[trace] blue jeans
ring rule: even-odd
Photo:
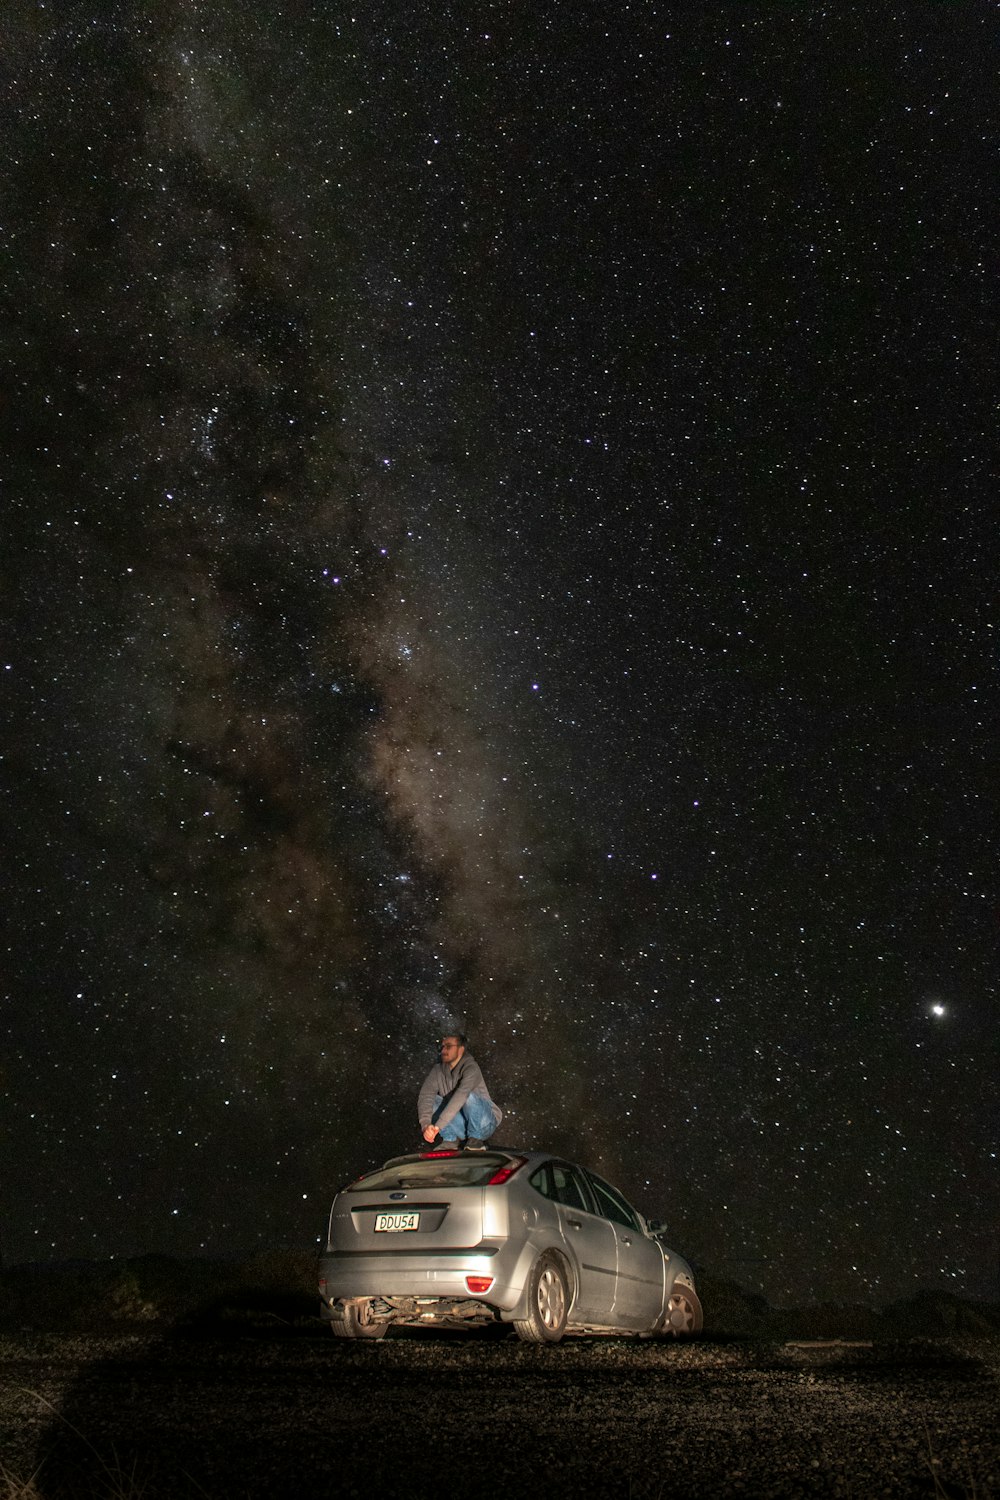
[[[440,1130],[440,1137],[445,1140],[456,1141],[464,1138],[486,1140],[496,1131],[502,1117],[501,1113],[492,1102],[477,1091],[472,1091],[460,1111]],[[435,1123],[444,1106],[443,1097],[437,1094],[431,1122]]]

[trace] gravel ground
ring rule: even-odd
[[[132,1496],[136,1500],[254,1500],[259,1497],[439,1496],[443,1493],[609,1497],[834,1496],[1000,1496],[1000,1341],[952,1337],[897,1344],[700,1341],[684,1345],[585,1338],[539,1349],[489,1335],[404,1334],[378,1343],[343,1343],[309,1329],[196,1339],[140,1333],[101,1338],[34,1334],[0,1336],[0,1451],[10,1496]]]

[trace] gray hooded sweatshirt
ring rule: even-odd
[[[453,1069],[439,1061],[432,1068],[425,1079],[418,1096],[418,1118],[422,1130],[431,1123],[437,1095],[446,1102],[436,1122],[440,1129],[449,1123],[461,1109],[473,1091],[490,1100],[499,1117],[501,1112],[489,1094],[481,1069],[467,1050]]]

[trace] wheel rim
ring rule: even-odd
[[[539,1314],[544,1326],[551,1331],[556,1331],[562,1326],[565,1310],[565,1295],[562,1280],[558,1272],[554,1267],[548,1266],[543,1271],[539,1280],[537,1298]]]
[[[683,1294],[674,1293],[669,1301],[666,1325],[675,1336],[693,1331],[695,1319],[693,1306]]]

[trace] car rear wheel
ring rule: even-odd
[[[385,1319],[378,1320],[374,1318],[371,1299],[354,1299],[343,1304],[343,1320],[331,1319],[330,1326],[335,1336],[343,1338],[358,1338],[379,1339],[385,1336],[389,1326]]]
[[[540,1257],[532,1270],[528,1299],[528,1316],[522,1320],[514,1320],[515,1331],[522,1340],[535,1343],[558,1342],[565,1332],[569,1303],[569,1294],[565,1272],[557,1256],[548,1251]]]
[[[674,1288],[669,1299],[660,1328],[661,1334],[666,1337],[679,1338],[688,1337],[700,1331],[703,1324],[703,1317],[701,1305],[693,1290],[678,1284]]]

